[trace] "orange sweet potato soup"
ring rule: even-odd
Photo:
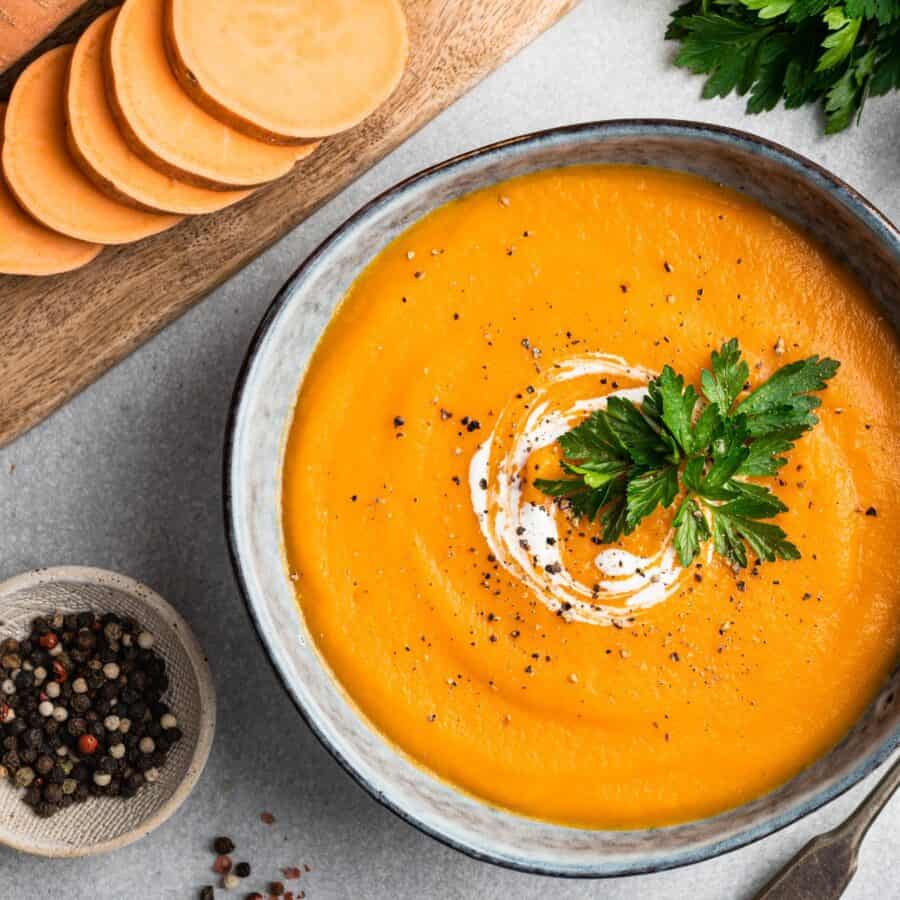
[[[900,571],[897,566],[900,361],[896,336],[853,277],[809,238],[754,201],[694,177],[646,168],[576,167],[533,174],[456,200],[424,218],[388,246],[356,281],[319,344],[303,384],[286,448],[283,483],[284,548],[305,619],[323,658],[363,716],[415,762],[475,797],[523,815],[584,827],[639,828],[697,819],[737,806],[780,785],[835,745],[861,715],[897,662],[900,645]],[[673,508],[660,508],[615,543],[603,543],[601,520],[588,521],[535,487],[535,478],[560,478],[559,434],[615,394],[641,399],[649,380],[668,363],[696,387],[714,349],[737,337],[756,386],[784,364],[818,354],[842,364],[820,396],[819,425],[799,438],[776,477],[752,479],[769,487],[789,509],[776,517],[802,558],[735,565],[707,542],[688,567],[673,552]]]

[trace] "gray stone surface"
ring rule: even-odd
[[[35,859],[0,848],[0,899],[59,897],[80,900],[195,897],[197,886],[212,882],[208,842],[216,832],[234,835],[262,879],[286,865],[308,862],[314,869],[300,881],[310,898],[580,898],[745,900],[810,836],[838,822],[854,807],[873,780],[781,834],[723,858],[672,873],[603,882],[570,882],[516,874],[475,862],[412,830],[358,789],[313,738],[284,695],[251,629],[229,568],[223,531],[221,490],[222,438],[231,389],[249,338],[279,285],[322,238],[373,194],[428,164],[481,144],[529,130],[583,120],[633,116],[693,118],[750,129],[808,155],[853,184],[897,221],[900,217],[900,99],[895,95],[869,104],[861,128],[833,138],[821,137],[819,115],[812,109],[745,118],[740,100],[699,101],[700,82],[669,66],[673,48],[660,40],[670,1],[584,0],[582,7],[168,330],[31,433],[0,453],[0,578],[40,565],[91,564],[122,571],[151,584],[183,612],[210,653],[219,696],[220,730],[205,776],[178,815],[148,838],[107,858],[66,862]],[[896,800],[873,827],[862,850],[859,873],[845,896],[850,900],[900,898],[897,833],[900,829],[900,800]],[[271,810],[279,821],[269,828],[258,820],[262,810]]]

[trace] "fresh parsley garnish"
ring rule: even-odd
[[[842,3],[825,0],[688,0],[674,11],[665,37],[681,42],[674,64],[708,76],[703,89],[704,98],[729,95],[732,91],[748,96],[747,113],[757,113],[774,108],[782,99],[788,109],[820,101],[825,109],[827,133],[839,132],[860,116],[866,98],[900,88],[900,0],[846,0]]]
[[[761,385],[748,391],[749,367],[735,338],[711,354],[711,369],[701,372],[699,392],[668,365],[649,384],[640,406],[623,396],[610,396],[606,405],[559,438],[564,478],[535,480],[535,486],[548,496],[562,500],[575,517],[601,521],[603,542],[612,542],[629,533],[659,507],[668,508],[681,498],[673,520],[675,549],[683,566],[689,566],[711,537],[715,551],[739,568],[748,565],[748,548],[758,560],[797,559],[801,555],[780,526],[768,521],[787,509],[767,487],[745,479],[776,475],[798,439],[817,424],[818,395],[840,367],[836,360],[812,356],[783,366]]]

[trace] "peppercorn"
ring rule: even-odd
[[[279,897],[284,895],[285,889],[285,885],[281,882],[275,881],[269,884],[269,893],[273,896]]]
[[[213,871],[219,874],[225,874],[231,871],[233,864],[231,857],[226,854],[217,856],[213,864]]]
[[[40,646],[48,650],[51,650],[58,646],[59,640],[56,634],[51,631],[49,631],[39,637],[39,641]]]
[[[199,897],[199,900],[214,900],[214,891],[213,886],[207,885],[203,887],[202,886]]]
[[[241,878],[247,878],[251,873],[251,865],[247,862],[239,862],[234,869],[234,873]]]
[[[93,795],[133,797],[145,783],[158,781],[169,751],[183,736],[173,713],[162,698],[169,685],[165,662],[152,648],[154,639],[131,619],[110,614],[99,617],[87,612],[36,617],[29,638],[0,640],[0,665],[13,662],[16,667],[0,671],[0,778],[17,778],[26,789],[23,799],[43,817]]]
[[[228,836],[218,836],[213,842],[213,848],[217,855],[221,856],[231,854],[234,850],[236,845],[234,843]]]

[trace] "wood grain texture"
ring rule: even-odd
[[[0,445],[9,442],[49,414],[259,254],[577,4],[573,0],[406,0],[411,46],[410,62],[400,87],[388,103],[360,127],[330,140],[291,174],[235,206],[214,215],[192,219],[170,231],[132,246],[107,250],[86,268],[63,276],[38,279],[0,276]],[[103,2],[91,5],[94,12],[111,5]]]

